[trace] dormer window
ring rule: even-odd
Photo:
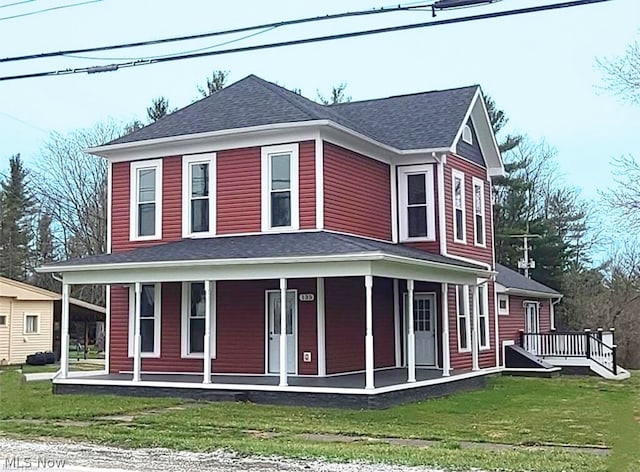
[[[435,205],[433,175],[433,167],[429,165],[401,167],[399,173],[399,199],[400,231],[401,239],[407,241],[431,241],[435,239]]]
[[[469,124],[465,124],[463,128],[462,134],[462,138],[465,143],[472,145],[473,143],[473,136],[471,128]]]
[[[211,236],[215,234],[215,196],[216,168],[215,153],[198,155],[183,156],[183,233],[183,237]]]
[[[132,162],[130,168],[130,240],[148,240],[161,239],[162,203],[162,160],[151,160],[149,161]]]
[[[299,180],[298,143],[287,145],[266,147],[262,148],[262,231],[268,231],[295,230],[299,229]]]

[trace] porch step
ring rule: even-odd
[[[508,369],[532,369],[554,371],[558,370],[553,365],[538,357],[519,346],[515,345],[505,346],[505,367]]]

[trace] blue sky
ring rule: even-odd
[[[637,128],[640,109],[620,102],[597,89],[601,77],[595,66],[596,57],[619,55],[637,37],[640,26],[640,2],[636,0],[615,0],[606,3],[555,11],[329,42],[152,65],[93,75],[81,74],[47,78],[0,82],[0,169],[5,170],[10,155],[19,152],[31,163],[51,131],[65,132],[110,118],[125,121],[145,118],[145,109],[159,94],[168,97],[173,108],[187,105],[198,96],[196,88],[213,69],[229,69],[231,82],[252,73],[290,88],[299,88],[306,97],[315,98],[317,89],[327,94],[333,84],[348,83],[347,93],[356,100],[453,87],[478,83],[510,117],[509,131],[526,133],[535,140],[544,139],[558,150],[559,167],[568,184],[581,188],[585,197],[592,197],[612,182],[610,159],[623,154],[640,154],[640,134]],[[109,0],[12,19],[4,17],[76,2],[69,0],[36,0],[20,5],[2,8],[13,1],[1,0],[0,5],[0,40],[2,57],[80,47],[85,47],[212,31],[301,17],[390,6],[385,2],[332,0],[320,2],[239,0],[231,3],[196,0],[142,2],[138,1]],[[417,11],[387,14],[272,30],[233,44],[239,46],[431,20],[431,12]],[[45,60],[0,64],[0,75],[110,63],[119,61],[60,57]],[[240,36],[231,36],[151,48],[90,54],[94,57],[116,58],[175,53],[211,46]],[[439,14],[437,19],[552,3],[560,0],[503,0],[497,4]]]

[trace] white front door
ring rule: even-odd
[[[269,291],[267,294],[267,317],[268,321],[267,326],[268,345],[267,352],[269,373],[280,373],[280,357],[281,315],[281,297],[279,291]],[[287,290],[286,305],[286,327],[287,349],[287,372],[295,375],[296,371],[297,345],[296,341],[297,323],[297,298],[296,291],[292,290]]]
[[[414,324],[415,346],[415,359],[416,365],[429,366],[435,366],[436,362],[436,328],[435,324],[436,316],[436,311],[435,294],[430,294],[414,293]],[[405,326],[407,325],[408,319],[408,296],[405,296]]]
[[[539,307],[537,303],[525,303],[525,332],[528,333],[538,334],[540,332],[539,321]],[[538,353],[538,348],[539,336],[528,336],[526,337],[528,345],[526,347],[531,353],[536,354]]]

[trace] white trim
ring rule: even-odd
[[[453,228],[453,241],[456,243],[466,244],[467,237],[466,228],[466,200],[465,187],[466,182],[464,173],[455,169],[452,169],[452,206]],[[459,179],[461,183],[461,201],[462,205],[460,209],[462,213],[462,239],[457,238],[458,228],[456,214],[457,209],[456,206],[456,187],[455,183],[456,179]]]
[[[504,340],[506,341],[502,341],[502,360],[501,367],[506,368],[506,360],[505,362],[506,354],[506,346],[515,345],[515,341],[511,340]]]
[[[447,239],[446,216],[446,203],[445,180],[444,176],[446,160],[446,154],[443,154],[437,164],[437,178],[438,206],[438,220],[439,236],[440,240],[439,245],[441,254],[448,257],[447,250]]]
[[[316,299],[317,321],[317,376],[326,376],[326,324],[325,301],[325,281],[323,277],[316,277]]]
[[[287,375],[292,375],[297,376],[299,371],[298,358],[298,346],[299,340],[298,325],[299,311],[298,290],[286,288],[286,294],[294,293],[295,305],[294,303],[293,332],[295,341],[294,344],[295,353],[294,372],[291,374],[288,373],[288,366],[286,366],[284,370]],[[281,289],[267,289],[265,292],[265,306],[264,310],[265,320],[265,329],[264,333],[265,339],[265,364],[264,375],[280,376],[280,373],[273,373],[269,371],[269,293],[281,293]],[[284,325],[285,333],[286,331],[286,323],[283,325],[281,324],[281,332]],[[280,372],[282,369],[282,364],[280,364]],[[250,375],[261,375],[259,374],[247,374]],[[286,296],[284,306],[286,307]]]
[[[442,307],[441,305],[442,315],[442,354],[443,352],[442,366],[443,376],[449,376],[451,368],[450,357],[450,342],[448,296],[448,283],[442,283],[441,287]]]
[[[112,189],[113,171],[112,169],[113,163],[109,161],[107,164],[107,236],[106,251],[109,255],[112,251]]]
[[[474,229],[474,245],[480,247],[486,247],[487,243],[487,232],[486,230],[487,226],[486,217],[486,205],[485,196],[484,181],[483,181],[473,176],[472,183],[473,213]],[[477,216],[482,216],[482,232],[483,238],[482,242],[478,242]],[[476,188],[480,187],[481,205],[480,209],[477,207],[476,196]]]
[[[394,163],[389,163],[390,181],[390,187],[391,209],[391,227],[392,233],[391,242],[398,243],[399,239],[398,203],[398,188],[397,167]]]
[[[563,297],[559,297],[555,300],[551,299],[550,304],[550,327],[551,331],[556,329],[555,318],[555,304],[559,303]]]
[[[560,299],[563,297],[561,294],[555,293],[556,294],[528,290],[513,288],[505,288],[499,293],[504,293],[510,295],[522,297],[530,297],[546,299]]]
[[[415,347],[414,316],[414,280],[407,280],[407,294],[406,298],[407,314],[406,328],[407,332],[407,363],[408,377],[407,382],[412,383],[416,381]]]
[[[479,364],[479,334],[478,336],[479,329],[478,302],[477,285],[473,285],[471,288],[471,323],[472,327],[471,332],[471,342],[472,364],[472,370],[476,371],[480,369]]]
[[[261,186],[262,190],[261,201],[261,227],[263,232],[275,233],[299,230],[299,143],[291,143],[291,144],[272,146],[265,146],[261,148]],[[289,154],[290,158],[290,185],[289,189],[290,195],[290,226],[272,227],[271,222],[271,159],[273,155]]]
[[[455,291],[456,307],[455,305],[456,320],[457,348],[459,353],[466,353],[471,352],[471,314],[469,308],[469,285],[456,285]],[[465,318],[465,339],[467,347],[463,348],[461,347],[460,318]],[[459,294],[460,296],[460,289],[462,292],[463,300],[462,300],[464,311],[463,316],[461,316],[459,307],[460,305]]]
[[[419,165],[398,167],[399,179],[398,187],[399,189],[398,203],[399,209],[399,237],[401,242],[426,241],[435,241],[436,237],[435,232],[435,207],[434,184],[434,175],[433,164],[428,164],[424,165]],[[410,237],[408,233],[408,175],[424,174],[425,182],[426,201],[425,205],[427,229],[427,234],[423,237]]]
[[[315,190],[316,212],[316,229],[320,230],[324,228],[324,143],[319,132],[318,135],[315,139]]]
[[[70,286],[63,278],[62,287],[61,318],[60,330],[61,344],[60,367],[60,378],[66,378],[69,373],[69,302]],[[9,342],[9,347],[11,351],[11,342]]]
[[[395,358],[395,367],[402,367],[402,360],[401,339],[404,338],[401,334],[400,313],[399,286],[399,281],[396,277],[393,280],[393,302],[394,306],[393,310],[394,320],[394,336]]]
[[[473,136],[471,128],[467,121],[463,126],[462,128],[462,132],[461,136],[463,141],[464,142],[470,145],[473,145]]]
[[[494,317],[494,339],[496,363],[496,367],[500,367],[500,352],[499,354],[500,341],[499,320],[497,298],[497,294],[495,288],[495,283],[492,279],[493,287],[493,295]]]
[[[496,293],[497,299],[497,309],[498,315],[504,316],[509,315],[509,295],[505,293]],[[501,308],[500,304],[501,300],[506,300],[506,308]]]
[[[182,156],[182,238],[209,237],[215,236],[216,232],[216,225],[217,187],[216,183],[217,167],[216,153],[205,153],[207,154],[187,155]],[[209,231],[193,232],[191,226],[191,221],[192,181],[191,177],[192,173],[191,169],[194,164],[207,164],[209,167],[209,180],[208,185],[209,193],[208,197],[209,207]]]
[[[162,296],[161,283],[157,282],[153,283],[149,282],[138,282],[142,285],[154,285],[154,352],[140,352],[141,358],[159,358],[161,355],[161,314]],[[129,291],[128,344],[128,357],[133,358],[135,353],[134,345],[135,343],[135,326],[134,322],[135,314],[136,300],[134,287],[130,286]]]
[[[490,316],[489,312],[488,293],[489,292],[487,282],[476,286],[477,293],[479,294],[482,287],[483,296],[481,301],[479,295],[476,296],[478,303],[478,330],[480,327],[481,323],[484,324],[486,344],[482,344],[480,335],[478,331],[478,345],[479,351],[491,350],[490,329]],[[480,303],[482,300],[482,310],[480,310]]]
[[[374,374],[375,370],[374,347],[373,322],[373,287],[374,281],[371,275],[364,276],[365,292],[365,374],[365,390],[373,390],[375,386]]]
[[[210,336],[211,334],[210,345],[211,359],[216,359],[217,321],[216,317],[215,292],[216,286],[215,281],[194,281],[190,282],[182,282],[181,287],[181,358],[191,358],[204,359],[204,351],[201,353],[189,353],[190,337],[189,324],[190,314],[190,285],[193,283],[203,283],[206,291],[206,284],[211,282],[211,287],[213,291],[210,298]],[[204,318],[206,325],[206,310]]]
[[[40,335],[40,313],[25,312],[23,315],[23,335]],[[35,331],[27,331],[27,318],[35,316]]]
[[[161,158],[156,160],[136,161],[130,163],[130,241],[141,241],[158,240],[162,239],[162,200],[163,162]],[[155,173],[155,197],[154,201],[155,209],[155,230],[153,235],[143,236],[138,236],[138,181],[139,171],[144,169],[154,169]]]
[[[105,338],[104,354],[105,352],[104,363],[104,369],[105,373],[110,373],[110,340],[111,308],[111,285],[106,285],[105,306],[105,330],[104,334]]]

